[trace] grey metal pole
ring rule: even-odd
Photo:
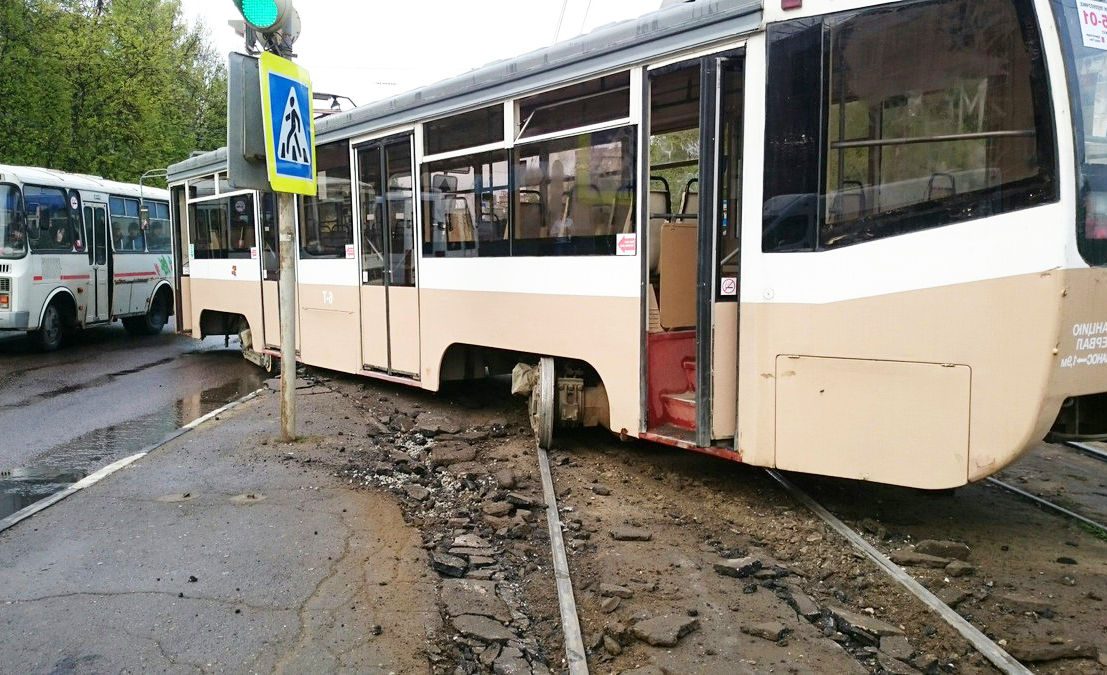
[[[294,262],[296,253],[294,244],[295,196],[287,193],[278,193],[279,253],[279,306],[281,346],[281,437],[283,441],[290,442],[296,439],[296,423],[295,396],[297,363],[295,344],[295,316],[296,274]]]

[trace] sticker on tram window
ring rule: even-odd
[[[1107,3],[1088,0],[1077,0],[1077,7],[1079,15],[1084,46],[1107,51]]]
[[[725,277],[721,279],[720,290],[720,294],[723,296],[737,296],[737,279],[732,277]]]
[[[70,205],[73,210],[77,210],[79,206],[78,200],[76,196],[74,194],[70,199]]]
[[[345,259],[353,259],[355,256],[354,244],[345,244]]]
[[[637,249],[636,233],[623,233],[617,235],[616,246],[616,254],[619,256],[632,256],[636,255]]]
[[[195,244],[190,243],[189,246],[189,258],[191,259],[195,259]]]
[[[251,247],[250,250],[250,256],[252,260],[257,260],[258,258],[258,248],[256,247]]]

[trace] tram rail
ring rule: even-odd
[[[1066,441],[1064,445],[1079,451],[1089,457],[1105,462],[1107,462],[1107,452],[1087,443],[1076,441]]]

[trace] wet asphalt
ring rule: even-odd
[[[265,373],[242,358],[233,340],[227,349],[221,337],[201,341],[174,334],[169,327],[157,337],[133,337],[118,324],[79,332],[57,352],[45,354],[31,349],[22,333],[0,335],[0,519],[118,459],[133,454],[194,419],[261,386]]]

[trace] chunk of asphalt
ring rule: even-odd
[[[458,557],[438,552],[431,553],[431,565],[434,570],[446,576],[453,577],[463,577],[468,566],[466,561]]]
[[[485,616],[467,614],[452,618],[452,623],[455,629],[463,635],[485,642],[505,642],[517,636],[501,623]]]
[[[965,544],[959,542],[940,540],[923,540],[916,545],[915,550],[919,553],[943,558],[961,560],[967,560],[971,552],[970,547]]]
[[[641,528],[631,527],[617,527],[609,531],[611,537],[617,541],[650,541],[652,538],[652,532]]]
[[[762,569],[762,561],[753,557],[746,557],[744,558],[732,559],[714,563],[714,570],[719,574],[736,578],[747,578]]]
[[[774,642],[780,641],[788,631],[784,625],[776,622],[765,622],[754,624],[742,625],[740,629],[742,633]]]
[[[930,555],[909,550],[894,551],[889,557],[892,561],[898,565],[906,567],[922,567],[938,569],[945,568],[951,561],[947,558]]]
[[[665,615],[638,622],[632,627],[631,632],[634,637],[652,646],[663,647],[675,647],[681,638],[696,630],[701,626],[698,619],[686,616],[676,615]]]

